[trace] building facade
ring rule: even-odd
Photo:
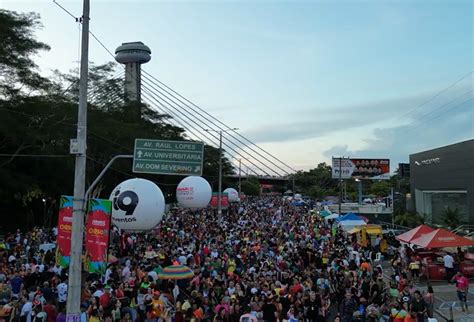
[[[424,215],[428,223],[443,224],[443,219],[448,208],[458,210],[460,217],[462,223],[470,224],[474,224],[474,139],[417,153],[410,155],[410,172],[411,194],[412,206],[420,215]]]

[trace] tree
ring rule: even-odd
[[[258,196],[260,193],[260,185],[259,180],[255,177],[251,176],[241,182],[241,189],[243,193],[248,196]]]
[[[370,187],[370,194],[372,194],[376,196],[387,196],[390,192],[391,186],[390,181],[386,180],[379,180],[381,181],[376,181],[371,184]]]
[[[317,167],[308,171],[300,171],[295,174],[295,185],[297,190],[314,198],[321,198],[329,195],[333,195],[337,186],[337,180],[332,179],[332,171],[330,166],[325,163],[320,163]]]
[[[444,211],[443,214],[443,222],[448,228],[453,229],[457,227],[461,224],[461,216],[458,208],[452,208],[448,206]]]
[[[396,224],[403,226],[410,227],[414,227],[416,226],[424,223],[426,218],[425,217],[418,214],[407,212],[405,212],[395,216],[394,220]]]
[[[42,224],[43,207],[42,198],[57,200],[61,194],[71,195],[73,191],[74,157],[69,154],[69,141],[76,136],[77,100],[77,77],[67,74],[58,73],[48,81],[39,75],[32,60],[32,55],[50,47],[34,39],[34,31],[39,25],[38,16],[33,14],[22,15],[4,10],[0,10],[0,78],[0,154],[7,155],[0,158],[0,213],[9,214],[3,223],[11,218],[12,227],[26,226],[25,213],[36,219],[32,224]],[[122,81],[114,78],[115,71],[111,63],[99,66],[91,65],[88,104],[87,170],[86,185],[90,184],[111,158],[118,154],[132,154],[135,138],[186,140],[185,129],[170,125],[168,115],[161,114],[144,104],[128,104],[124,101]],[[97,197],[108,198],[111,191],[121,181],[135,176],[131,171],[130,160],[123,160],[113,165],[104,177],[95,193]],[[203,176],[217,188],[219,150],[205,145]],[[174,193],[181,176],[169,176],[143,175],[143,177],[156,182],[167,196]],[[228,159],[223,157],[223,174],[233,173],[233,168]]]
[[[48,80],[40,75],[37,70],[37,66],[33,61],[32,56],[42,50],[49,50],[49,46],[44,43],[37,41],[34,36],[34,31],[40,27],[39,15],[32,13],[22,14],[1,9],[0,10],[0,97],[7,98],[12,98],[23,93],[29,93],[47,89],[51,84]]]

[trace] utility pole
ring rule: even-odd
[[[221,216],[222,212],[221,197],[222,191],[222,147],[223,133],[231,131],[235,131],[239,129],[237,128],[231,128],[226,130],[219,129],[221,130],[204,129],[204,131],[209,132],[218,132],[219,134],[219,169],[218,190],[219,188],[217,201],[218,203],[218,213],[219,217]]]
[[[221,217],[222,213],[221,196],[222,192],[222,141],[223,135],[222,131],[223,130],[219,131],[219,168],[218,187],[218,214],[219,218]]]
[[[241,193],[241,159],[239,159],[239,197]]]
[[[339,157],[339,215],[341,215],[342,211],[341,212],[342,206],[342,159],[343,158]]]
[[[86,155],[87,127],[87,97],[88,75],[89,26],[90,0],[83,0],[82,31],[81,54],[81,59],[79,89],[79,100],[76,143],[73,140],[76,150],[72,153],[76,153],[73,209],[71,239],[71,250],[69,268],[68,293],[66,309],[67,315],[66,320],[69,322],[76,322],[80,321],[81,278],[82,268],[82,251],[84,223],[85,197]]]
[[[391,207],[392,221],[392,225],[393,227],[395,223],[394,220],[394,214],[395,216],[394,209],[394,188],[391,188],[391,193],[390,197],[391,201]]]

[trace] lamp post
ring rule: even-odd
[[[358,184],[358,203],[361,204],[362,204],[362,181],[359,179],[355,179],[355,180]]]
[[[222,189],[222,147],[223,133],[225,133],[231,131],[235,131],[239,129],[237,128],[232,128],[225,130],[219,129],[221,130],[205,129],[206,132],[214,132],[219,133],[219,169],[218,190],[218,197],[217,201],[218,205],[218,215],[220,216],[222,213],[221,197]]]
[[[46,201],[48,201],[44,198],[42,198],[43,206],[43,221],[46,222],[47,222],[48,219],[46,215]]]

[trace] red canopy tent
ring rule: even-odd
[[[425,234],[430,233],[434,231],[434,229],[426,225],[421,225],[400,235],[396,236],[396,239],[403,242],[411,243],[411,241],[420,237],[424,235]]]
[[[434,248],[455,247],[470,246],[474,246],[474,240],[471,240],[453,233],[447,230],[440,228],[419,237],[410,241],[411,243],[424,248]]]

